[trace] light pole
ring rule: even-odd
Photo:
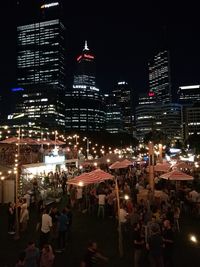
[[[16,208],[15,212],[16,218],[16,226],[14,239],[17,240],[20,238],[19,231],[19,222],[18,205],[18,193],[19,177],[20,177],[19,170],[19,162],[20,148],[20,144],[21,130],[19,126],[18,135],[18,141],[17,146],[18,144],[17,151],[17,162],[15,166],[16,166],[16,171],[15,188],[15,198]]]
[[[149,184],[152,191],[153,193],[154,191],[154,146],[153,142],[149,141],[148,145],[149,149]]]
[[[1,203],[4,204],[4,187],[3,189],[4,185],[4,181],[5,177],[3,176],[1,176]]]
[[[120,214],[120,204],[119,191],[117,179],[117,177],[115,174],[115,185],[116,195],[117,203],[118,219],[118,245],[120,257],[124,256],[123,255],[123,248],[122,231],[121,227]]]
[[[85,141],[87,142],[86,145],[86,156],[88,160],[89,154],[89,144],[90,142],[88,138],[86,137],[84,137],[83,141],[87,140]]]

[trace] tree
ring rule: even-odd
[[[150,133],[145,134],[144,139],[144,143],[146,144],[150,143],[148,142],[151,141],[155,144],[159,144],[159,143],[163,144],[167,144],[169,141],[166,134],[165,134],[161,131],[154,130],[152,131],[148,132]]]
[[[188,145],[189,143],[190,148],[194,149],[195,151],[195,153],[200,153],[200,140],[199,142],[200,138],[200,135],[199,135],[195,133],[195,134],[189,136],[186,142]]]

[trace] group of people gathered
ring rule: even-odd
[[[40,262],[40,267],[52,267],[55,258],[54,253],[61,253],[65,251],[65,246],[70,239],[72,220],[72,210],[76,209],[84,214],[87,213],[92,216],[96,216],[101,220],[107,217],[119,223],[121,228],[123,247],[131,247],[133,252],[134,267],[144,266],[159,267],[173,267],[173,261],[174,245],[176,241],[176,237],[181,230],[180,223],[181,212],[185,212],[187,203],[187,192],[183,192],[166,183],[165,186],[161,185],[163,191],[165,191],[165,199],[153,197],[148,182],[148,176],[143,167],[139,166],[119,172],[116,176],[119,188],[120,208],[118,211],[115,181],[107,181],[98,185],[94,185],[86,187],[72,186],[66,184],[67,178],[63,178],[65,185],[63,188],[63,195],[65,195],[67,200],[67,205],[60,211],[55,207],[51,208],[50,210],[46,207],[41,206],[41,215],[37,227],[40,234],[38,249],[35,246],[35,242],[30,242],[22,257],[19,261],[16,266],[36,267]],[[97,244],[93,241],[88,247],[90,256],[81,262],[81,266],[95,266],[95,257],[108,261],[107,258],[98,253],[95,248]],[[26,210],[28,210],[26,201],[24,199],[20,205],[19,215],[21,231],[25,231],[26,227],[23,218],[29,219]],[[27,265],[29,256],[27,252],[34,248],[34,252],[36,265]],[[140,193],[144,188],[150,191],[145,198],[139,198]],[[9,232],[13,232],[12,221],[9,221]],[[12,204],[9,209],[13,209]]]

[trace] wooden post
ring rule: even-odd
[[[118,184],[116,176],[115,177],[115,182],[116,192],[117,202],[118,218],[118,242],[119,254],[121,258],[123,255],[123,247],[122,232],[121,228],[120,215],[120,204],[119,191]]]
[[[152,191],[153,193],[154,191],[154,146],[153,142],[150,141],[148,145],[149,149],[149,184]]]
[[[163,151],[163,145],[161,144],[158,145],[159,151],[159,162],[162,163],[163,163],[162,153]]]

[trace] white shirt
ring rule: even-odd
[[[189,195],[190,196],[192,201],[195,202],[196,202],[199,195],[197,191],[194,190],[190,192]]]
[[[43,214],[42,217],[42,221],[41,230],[43,233],[47,233],[49,232],[51,227],[52,227],[52,218],[47,214]]]
[[[78,187],[80,188],[77,188],[77,193],[76,198],[78,199],[82,199],[82,188]]]
[[[98,197],[99,199],[98,204],[101,205],[105,205],[105,201],[106,195],[104,194],[99,194]]]
[[[125,223],[127,220],[127,215],[128,215],[126,211],[124,209],[120,208],[119,215],[119,219],[121,223]]]

